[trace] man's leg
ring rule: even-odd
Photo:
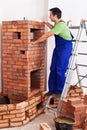
[[[71,54],[72,46],[71,45],[67,45],[62,51],[58,51],[57,54],[58,59],[57,60],[56,73],[56,93],[57,93],[61,94],[65,83],[66,78],[65,75],[67,68],[68,68],[69,60]]]
[[[56,94],[61,94],[65,83],[66,78],[65,75],[65,71],[61,70],[62,69],[57,69],[56,76],[56,91],[55,89],[56,93],[55,91]]]
[[[51,71],[49,77],[48,83],[49,87],[49,92],[50,92],[54,93],[55,91],[55,72]]]
[[[56,60],[57,62],[56,57],[56,53],[54,48],[53,57],[52,55],[52,60],[50,70],[49,78],[48,82],[49,92],[50,92],[54,93],[55,91],[56,79],[55,75],[56,77]]]

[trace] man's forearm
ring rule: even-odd
[[[34,44],[42,42],[47,39],[46,35],[42,35],[40,38],[33,42]]]
[[[55,35],[51,32],[51,31],[44,34],[38,39],[35,41],[30,42],[33,44],[39,43],[44,41],[49,37],[53,35]]]
[[[45,23],[51,30],[54,26],[48,22],[45,22]]]

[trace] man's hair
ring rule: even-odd
[[[62,14],[62,12],[59,8],[55,7],[56,8],[52,8],[51,7],[50,12],[51,10],[53,15],[57,15],[57,18],[61,18]]]

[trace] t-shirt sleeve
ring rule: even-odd
[[[53,33],[57,35],[60,34],[61,30],[61,26],[60,28],[59,24],[56,24],[52,30],[50,31]]]

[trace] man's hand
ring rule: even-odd
[[[36,41],[31,41],[32,46],[33,45],[36,44]]]

